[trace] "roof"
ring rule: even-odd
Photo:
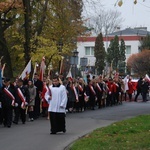
[[[149,34],[150,36],[150,32],[145,29],[147,28],[133,28],[135,29],[130,28],[126,28],[126,29],[118,31],[108,34],[108,36],[112,36],[119,35],[117,36],[124,35],[131,35],[134,36],[132,35],[141,36],[145,36]]]

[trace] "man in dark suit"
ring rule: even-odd
[[[16,89],[16,95],[15,99],[16,97],[15,102],[16,105],[15,110],[15,117],[13,123],[18,124],[19,118],[20,116],[21,118],[21,120],[24,125],[26,121],[26,107],[29,102],[30,98],[29,96],[29,92],[27,87],[23,85],[23,81],[22,79],[18,79]]]
[[[3,113],[4,126],[10,128],[12,123],[12,119],[13,107],[15,103],[15,87],[10,83],[10,79],[9,78],[5,78],[4,81],[4,85],[2,89],[2,95],[1,100],[2,98]]]
[[[36,95],[35,99],[34,114],[34,119],[37,119],[40,115],[40,109],[41,101],[40,94],[42,93],[43,87],[43,82],[41,80],[40,81],[38,76],[35,72],[33,82],[36,87]]]

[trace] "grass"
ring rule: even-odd
[[[142,115],[137,117],[122,121],[114,123],[107,127],[100,128],[93,131],[93,132],[78,140],[68,149],[71,150],[150,150],[150,115]]]

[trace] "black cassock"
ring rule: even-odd
[[[51,112],[50,113],[50,117],[51,131],[52,134],[56,134],[58,132],[66,132],[66,127],[65,123],[66,125],[65,120],[65,113]]]

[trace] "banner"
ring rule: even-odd
[[[45,62],[45,57],[43,57],[41,63],[40,67],[40,71],[39,80],[43,81],[43,75],[44,77],[46,67]]]
[[[31,59],[28,63],[20,76],[20,77],[22,80],[30,78],[29,77],[29,75],[31,71]]]
[[[73,80],[71,70],[71,66],[68,73],[69,74],[65,77],[68,78],[71,82]]]

